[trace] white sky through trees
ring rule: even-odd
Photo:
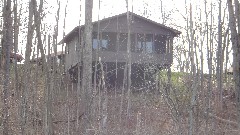
[[[161,2],[163,6],[163,11],[167,14],[171,14],[170,17],[172,19],[167,21],[168,24],[174,23],[173,21],[174,19],[180,21],[180,20],[176,18],[181,17],[177,13],[178,11],[182,12],[185,11],[185,0],[161,0],[164,1],[158,0],[129,0],[129,11],[133,11],[135,13],[148,18],[159,23],[161,23],[162,16],[161,13]],[[84,0],[68,0],[68,4],[66,0],[60,0],[61,6],[60,12],[59,29],[60,34],[62,31],[64,14],[65,12],[65,7],[67,3],[66,27],[65,30],[66,33],[70,32],[73,28],[79,25],[79,19],[81,22],[81,24],[84,24],[84,12],[85,14]],[[99,8],[99,0],[93,0],[94,5],[93,6],[93,21],[97,21],[98,17],[98,13],[100,19],[105,18],[126,12],[127,11],[126,6],[126,1],[124,0],[100,0],[100,11]],[[58,6],[56,0],[52,1],[47,1],[46,5],[45,5],[49,13],[47,14],[44,22],[54,25],[56,21],[54,17],[56,13]],[[81,19],[80,16],[80,3],[81,5]],[[175,26],[171,26],[169,27],[173,27]]]

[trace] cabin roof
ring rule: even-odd
[[[181,34],[181,32],[177,30],[172,28],[156,22],[147,18],[141,16],[131,12],[129,12],[132,17],[136,17],[146,21],[150,23],[154,24],[167,30],[172,32],[172,34],[173,32],[175,36],[177,36]],[[74,34],[78,33],[80,27],[81,28],[85,26],[83,25],[79,26],[76,27],[63,38],[59,43],[59,44],[66,43],[70,37],[71,38]],[[118,17],[126,16],[127,14],[127,12],[120,14],[106,18],[105,18],[101,20],[98,20],[101,21],[105,21],[117,18]],[[99,23],[97,22],[99,21],[95,21],[94,23],[93,21],[93,25]]]

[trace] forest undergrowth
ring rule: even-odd
[[[88,132],[91,134],[100,134],[104,128],[108,134],[145,134],[156,135],[160,134],[167,135],[172,135],[180,133],[187,134],[188,130],[189,114],[189,106],[191,98],[191,91],[190,86],[192,82],[190,74],[184,73],[172,73],[171,82],[171,87],[168,91],[168,86],[166,80],[166,73],[161,71],[158,82],[154,89],[149,89],[145,88],[140,91],[135,91],[132,87],[130,113],[127,112],[128,102],[127,93],[126,89],[118,88],[106,88],[107,93],[99,89],[92,95],[91,104],[91,127]],[[206,111],[207,80],[208,75],[205,74],[203,90],[199,89],[196,102],[196,110],[193,111],[195,116],[194,123],[199,128],[193,129],[200,134],[204,134],[207,127],[211,134],[226,134],[233,135],[238,134],[237,129],[236,115],[235,94],[231,80],[231,74],[226,78],[223,87],[223,100],[221,105],[217,99],[218,91],[214,85],[211,94],[210,104],[208,114]],[[11,70],[10,84],[11,90],[7,93],[11,95],[8,100],[9,104],[9,126],[11,129],[11,134],[20,134],[22,122],[27,123],[27,132],[34,134],[44,134],[45,108],[46,101],[44,87],[44,78],[42,74],[41,67],[33,66],[31,69],[39,72],[32,72],[31,77],[32,83],[29,84],[29,91],[26,98],[27,102],[26,114],[21,113],[22,110],[20,94],[23,88],[22,87],[21,77],[19,80],[19,91],[15,91],[15,83],[14,72]],[[80,102],[79,107],[79,117],[77,118],[77,109],[78,104],[77,89],[77,84],[71,82],[67,75],[58,74],[54,91],[51,92],[52,106],[52,126],[55,134],[80,134],[82,129],[76,127],[78,121],[80,127],[83,127],[85,118],[84,109],[84,103]],[[21,71],[23,67],[18,67],[19,71],[19,77],[23,75]],[[27,116],[26,121],[21,121],[22,115]],[[1,114],[0,121],[1,126],[2,117]],[[103,125],[104,119],[106,123]],[[1,91],[3,89],[1,84]]]

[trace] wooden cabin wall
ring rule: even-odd
[[[161,65],[167,65],[171,64],[173,59],[172,54],[168,53],[169,54],[151,54],[137,53],[133,53],[132,51],[131,55],[132,59],[132,63],[153,63]],[[126,62],[127,60],[127,52],[118,52],[120,53],[113,52],[99,51],[98,54],[102,61],[107,62],[115,62],[117,60],[119,62]],[[94,52],[93,54],[93,58],[96,58],[96,54]]]
[[[147,33],[152,34],[157,34],[173,36],[175,34],[170,31],[157,25],[151,23],[145,20],[140,18],[134,17],[132,21],[131,28],[131,33],[138,33],[143,34]],[[127,20],[126,16],[120,16],[122,17],[118,17],[118,19],[114,18],[109,20],[101,21],[100,23],[100,27],[99,29],[102,33],[102,31],[107,32],[114,32],[127,33],[128,31],[126,25],[127,27]],[[96,22],[93,26],[93,31],[96,32],[98,31],[98,25]],[[119,24],[118,27],[118,31],[117,28],[117,24]]]
[[[65,55],[66,55],[65,58],[65,70],[69,70],[69,69],[77,64],[78,60],[76,48],[77,45],[79,45],[78,40],[78,36],[75,36],[71,41],[66,44],[67,48],[67,51]]]
[[[171,42],[168,42],[168,44],[167,53],[150,53],[152,54],[147,53],[143,53],[131,52],[132,58],[132,63],[153,63],[165,66],[166,65],[171,65],[172,61],[173,61],[172,46]],[[97,52],[99,56],[103,62],[117,62],[115,61],[122,62],[126,62],[127,60],[127,52],[125,51],[118,52],[106,51],[101,51],[101,50]],[[78,61],[77,53],[75,48],[78,43],[76,38],[75,38],[68,44],[68,49],[69,51],[70,52],[66,53],[65,60],[65,66],[66,70],[67,70],[76,65]],[[96,59],[96,51],[93,51],[93,61],[97,60]]]

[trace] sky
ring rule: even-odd
[[[84,25],[84,11],[85,9],[84,4],[84,0],[67,0],[63,0],[59,2],[61,2],[60,17],[60,30],[58,31],[62,31],[61,29],[63,24],[64,20],[63,20],[65,12],[64,10],[66,5],[67,5],[66,23],[65,31],[66,33],[70,32],[73,28],[79,25],[79,19],[82,25],[83,23]],[[126,1],[124,0],[100,0],[100,8],[99,5],[99,0],[93,0],[93,21],[97,20],[99,14],[99,19],[100,19],[104,18],[123,13],[127,11],[126,6]],[[137,14],[142,15],[143,15],[144,12],[149,15],[145,15],[145,18],[146,17],[157,22],[161,22],[161,0],[129,0],[129,11],[132,11]],[[162,0],[163,7],[163,11],[167,12],[171,10],[175,11],[176,10],[184,11],[184,0]],[[55,21],[50,18],[53,18],[54,12],[52,12],[57,10],[57,6],[54,6],[53,10],[51,11],[52,14],[45,20],[51,21]],[[50,0],[49,4],[52,5],[56,5],[56,2]],[[172,18],[177,18],[178,16],[177,14],[176,16]],[[81,7],[81,13],[80,10],[80,5]],[[172,16],[174,16],[174,15],[173,13]],[[80,17],[81,14],[81,19]]]

